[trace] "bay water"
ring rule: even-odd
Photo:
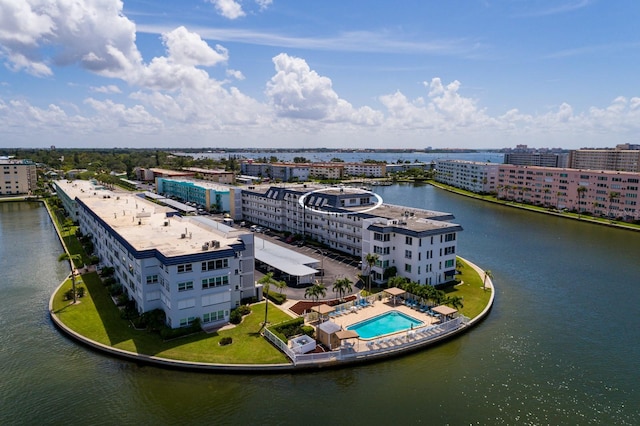
[[[459,255],[493,272],[497,300],[488,318],[468,333],[433,348],[396,359],[361,366],[299,374],[248,375],[191,373],[161,369],[116,359],[92,351],[64,337],[52,325],[47,312],[48,297],[68,273],[68,263],[56,261],[62,250],[45,208],[37,203],[0,203],[0,424],[84,424],[101,425],[150,424],[417,424],[640,424],[640,329],[637,325],[640,297],[640,233],[582,223],[485,203],[436,189],[430,186],[395,185],[375,188],[386,202],[454,213],[464,230],[459,237]]]

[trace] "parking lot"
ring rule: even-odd
[[[361,272],[359,266],[359,259],[328,249],[322,249],[318,247],[310,245],[299,245],[295,243],[286,243],[282,237],[269,231],[258,233],[256,236],[291,250],[301,253],[318,260],[320,273],[316,277],[317,281],[323,284],[327,289],[326,299],[332,299],[337,296],[331,290],[333,284],[337,279],[348,278],[352,283],[353,290],[349,294],[357,293],[360,289],[356,286],[358,283],[358,274]],[[304,300],[304,296],[305,288],[309,286],[297,287],[290,285],[283,291],[289,299]],[[265,270],[255,269],[255,280],[257,281],[264,276]],[[278,279],[282,279],[279,275],[277,270],[273,275]]]

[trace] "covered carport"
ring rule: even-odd
[[[292,250],[267,241],[265,239],[254,237],[254,255],[256,260],[265,264],[291,277],[295,278],[296,285],[309,284],[314,281],[315,274],[319,272],[316,268],[320,261]]]

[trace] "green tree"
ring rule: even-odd
[[[304,297],[306,298],[310,298],[316,302],[318,301],[320,297],[324,298],[326,295],[326,287],[316,281],[317,282],[313,285],[307,288],[305,291]]]
[[[273,278],[273,272],[269,272],[259,279],[258,283],[263,285],[263,296],[265,300],[265,317],[263,327],[266,327],[268,318],[268,304],[269,306],[268,294],[270,287],[270,285],[276,281]]]
[[[379,255],[374,253],[368,253],[365,257],[365,262],[367,267],[368,285],[368,292],[371,293],[372,277],[372,272],[373,266],[377,263],[379,259]]]
[[[445,304],[449,305],[454,308],[459,309],[463,307],[463,301],[462,297],[458,296],[451,296],[446,299]]]
[[[582,203],[582,199],[583,201],[587,188],[586,187],[581,185],[577,189],[579,203],[578,201],[578,208],[579,218],[581,217],[581,213],[583,210]]]
[[[617,199],[620,197],[620,193],[619,192],[611,191],[613,192],[609,192],[608,196],[609,202],[609,212],[608,214],[610,218],[612,215],[612,204],[615,202],[613,201]]]
[[[352,281],[345,277],[340,279],[336,280],[333,286],[333,291],[334,293],[338,293],[340,301],[341,300],[342,300],[345,294],[351,292],[352,290]]]
[[[284,281],[278,280],[274,280],[273,283],[278,290],[279,290],[280,294],[282,294],[284,289],[287,287],[287,283]]]
[[[66,252],[58,256],[58,261],[69,261],[71,269],[72,286],[73,298],[74,305],[77,301],[77,294],[75,277],[76,275],[76,270],[75,263],[81,261],[81,254],[76,254],[70,255]]]

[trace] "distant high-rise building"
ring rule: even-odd
[[[640,149],[579,149],[570,152],[569,168],[577,169],[604,170],[634,172],[640,172]]]
[[[511,152],[509,153],[505,153],[504,160],[504,164],[550,167],[568,167],[568,154],[562,153],[561,154],[544,152]]]

